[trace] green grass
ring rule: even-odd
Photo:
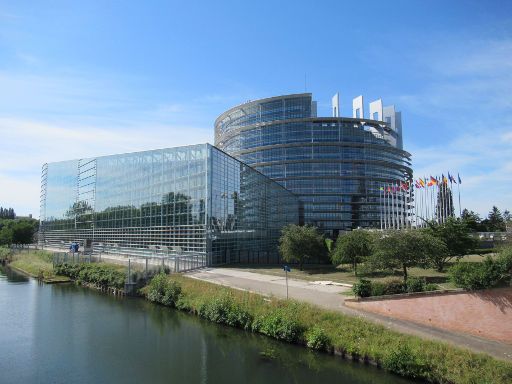
[[[35,278],[41,278],[46,282],[60,282],[71,281],[68,277],[56,275],[53,270],[52,259],[52,253],[47,251],[39,250],[36,251],[33,250],[25,252],[21,252],[13,255],[13,260],[8,266],[21,271]]]
[[[181,289],[181,295],[175,304],[177,308],[199,315],[212,321],[235,326],[261,333],[283,340],[292,341],[315,348],[321,345],[324,350],[337,350],[349,356],[356,356],[373,360],[386,369],[401,375],[441,383],[512,383],[512,364],[497,360],[487,355],[475,353],[439,342],[424,340],[417,337],[394,332],[366,320],[337,313],[299,302],[265,298],[259,295],[228,288],[178,275],[173,275],[168,278],[178,283]]]
[[[365,278],[374,281],[385,281],[394,278],[402,278],[402,270],[381,271],[370,273],[364,273],[364,265],[358,265],[358,275],[355,277],[351,266],[347,265],[343,265],[336,267],[329,264],[322,264],[320,265],[305,265],[303,271],[292,267],[292,271],[287,274],[291,278],[312,281],[327,280],[340,283],[352,284],[356,282],[361,278]],[[439,272],[434,269],[412,268],[407,269],[409,276],[416,277],[425,278],[428,283],[435,283],[444,289],[450,289],[456,287],[449,279],[447,272],[448,268],[454,263],[448,263],[445,268],[444,272]],[[260,265],[248,264],[246,265],[234,264],[227,267],[246,271],[276,276],[285,276],[281,265]],[[469,255],[462,258],[461,261],[474,262],[480,262],[484,260],[485,256],[475,255]]]

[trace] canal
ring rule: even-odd
[[[118,298],[70,284],[45,285],[19,275],[0,265],[0,383],[269,383],[360,383],[385,384],[410,382],[370,366],[354,363],[330,355],[315,353],[304,348],[283,343],[261,336],[205,322],[201,319],[136,298]]]

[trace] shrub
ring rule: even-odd
[[[372,284],[370,280],[364,279],[360,279],[359,282],[355,283],[352,288],[353,291],[356,296],[361,297],[369,297],[371,294]]]
[[[425,367],[422,366],[417,359],[416,356],[407,345],[400,345],[395,348],[393,348],[389,354],[382,359],[382,366],[387,370],[407,377],[416,378],[425,377]]]
[[[371,285],[371,296],[381,296],[385,294],[386,290],[386,284],[385,284],[381,282],[372,282]]]
[[[497,264],[498,263],[501,270],[504,275],[508,275],[512,274],[512,247],[508,247],[501,250],[496,260]]]
[[[161,273],[152,278],[146,289],[146,296],[148,300],[162,304],[166,306],[174,307],[179,298],[181,294],[181,287],[179,283],[173,280],[169,279],[167,275]]]
[[[506,278],[503,268],[508,263],[504,262],[494,261],[489,255],[482,263],[463,263],[459,262],[450,268],[449,273],[451,279],[456,286],[469,290],[486,289],[497,285]]]
[[[204,303],[199,307],[198,315],[210,321],[244,329],[249,329],[252,323],[253,319],[252,315],[239,303],[235,302],[232,296],[227,293],[223,295],[215,298]]]
[[[10,249],[6,247],[0,246],[0,259],[3,259],[7,258],[10,254]]]
[[[103,288],[112,287],[120,289],[124,288],[125,274],[114,267],[109,265],[97,264],[71,264],[63,263],[54,267],[54,272],[58,275],[67,276],[79,283],[90,283]]]
[[[408,293],[421,292],[425,291],[425,286],[426,284],[425,279],[419,278],[409,278],[406,283],[406,289]]]
[[[314,326],[306,332],[306,341],[308,347],[317,350],[322,350],[329,351],[332,347],[331,341],[323,329],[317,326]]]
[[[438,285],[433,283],[429,283],[425,285],[424,290],[425,291],[433,291],[438,290]]]
[[[289,342],[296,342],[301,340],[305,328],[295,319],[296,315],[287,312],[280,308],[277,308],[266,314],[259,317],[253,322],[252,327],[253,332],[258,332],[277,339]]]
[[[399,294],[406,292],[406,288],[405,283],[401,280],[396,279],[394,280],[390,280],[385,283],[385,289],[384,294],[388,295]]]

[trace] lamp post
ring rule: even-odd
[[[283,265],[283,270],[285,271],[286,287],[286,297],[288,300],[288,282],[287,273],[290,272],[291,272],[291,268],[289,266],[285,265],[284,267]]]

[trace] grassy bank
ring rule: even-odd
[[[61,276],[55,273],[52,262],[52,253],[42,250],[31,251],[25,251],[12,255],[12,260],[9,266],[14,269],[22,272],[31,276],[42,280],[48,283],[63,282],[70,281],[69,277]]]
[[[486,355],[478,354],[442,343],[424,340],[417,337],[401,334],[364,320],[325,310],[304,303],[274,299],[270,300],[258,295],[227,288],[177,275],[158,277],[142,290],[148,299],[198,315],[208,320],[267,335],[284,341],[303,344],[314,349],[340,353],[350,358],[372,361],[387,370],[403,376],[441,383],[512,383],[512,364],[496,360]]]
[[[512,363],[499,361],[487,355],[478,354],[442,343],[424,340],[417,337],[401,334],[359,318],[325,310],[300,302],[273,299],[192,279],[182,275],[167,275],[161,274],[152,279],[140,292],[149,300],[194,314],[210,321],[266,335],[283,341],[305,345],[313,349],[341,354],[349,358],[373,362],[387,370],[403,376],[441,383],[491,383],[496,384],[512,382]],[[54,274],[59,271],[70,276],[77,282],[99,285],[108,288],[121,288],[122,266],[99,263],[63,266],[57,271],[43,269],[52,266],[48,254],[35,253],[29,257],[23,254],[18,261],[22,261],[24,270],[41,271]]]

